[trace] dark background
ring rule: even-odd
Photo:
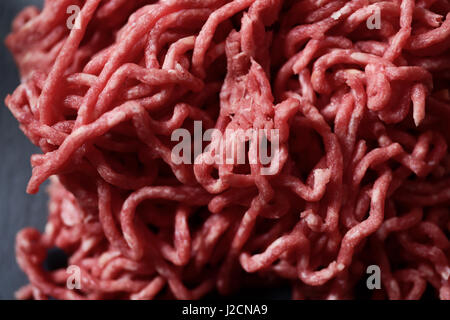
[[[14,248],[15,236],[18,231],[24,227],[29,226],[35,227],[42,231],[45,224],[47,213],[47,197],[44,187],[38,195],[26,195],[25,190],[29,178],[31,174],[30,159],[31,154],[39,152],[38,148],[32,145],[20,130],[18,124],[4,104],[5,95],[12,93],[19,84],[19,77],[14,60],[4,44],[4,40],[10,30],[11,22],[19,11],[29,5],[37,5],[41,8],[42,0],[0,0],[0,98],[1,102],[0,119],[0,299],[13,299],[15,291],[21,286],[27,283],[26,277],[19,268],[15,259]]]

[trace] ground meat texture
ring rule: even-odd
[[[419,299],[430,289],[436,298],[450,299],[449,231],[450,159],[447,149],[450,138],[450,3],[445,0],[340,1],[224,0],[47,0],[42,11],[33,7],[26,8],[16,17],[6,43],[14,56],[21,74],[21,84],[5,101],[17,119],[24,134],[44,152],[31,158],[33,171],[27,191],[35,194],[43,182],[51,177],[49,215],[45,233],[28,227],[17,234],[16,251],[18,263],[31,282],[16,293],[19,299],[147,299],[160,298],[197,299],[215,291],[226,296],[240,287],[255,287],[263,281],[268,286],[290,283],[293,299],[359,299],[358,287],[367,277],[367,266],[380,266],[382,289],[370,291],[373,299]],[[195,121],[201,121],[206,130],[271,129],[279,130],[279,147],[271,159],[278,162],[274,174],[264,176],[254,148],[250,147],[246,155],[249,165],[207,163],[213,152],[205,149],[193,164],[173,163],[171,133],[182,128],[192,132]],[[64,266],[50,270],[44,266],[48,251],[56,246],[68,255],[67,264],[81,269],[81,286],[73,290],[65,285],[70,275]],[[74,4],[80,8],[77,28],[68,28],[68,7]]]

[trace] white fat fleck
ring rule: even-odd
[[[50,223],[46,225],[45,229],[45,233],[49,235],[52,235],[54,232],[55,228],[53,224],[54,223]]]
[[[345,269],[345,265],[341,263],[342,264],[338,264],[337,267],[337,268],[339,271],[343,271]]]
[[[316,225],[318,224],[318,220],[316,216],[312,214],[310,214],[306,216],[306,220],[307,224],[311,226]]]
[[[341,16],[341,12],[339,11],[337,11],[335,12],[330,16],[335,20],[338,20]]]
[[[360,236],[360,232],[358,229],[356,230],[351,234],[351,238],[358,238]]]
[[[86,224],[91,222],[95,220],[96,219],[92,216],[90,215],[84,218],[84,223],[86,223]]]
[[[54,202],[51,202],[49,207],[49,211],[52,212],[56,211],[58,209],[58,205]]]
[[[381,193],[379,189],[375,189],[374,191],[373,189],[372,196],[372,202],[375,203],[381,203]]]
[[[84,241],[83,241],[82,245],[82,249],[83,251],[87,251],[92,248],[95,242],[96,241],[92,238],[90,238],[88,239]]]
[[[330,269],[328,268],[324,270],[324,276],[327,278],[331,277],[333,275],[333,271]]]
[[[444,272],[443,272],[441,276],[442,276],[442,277],[446,282],[449,279],[450,275],[450,268],[448,267],[447,266]]]
[[[356,75],[360,73],[360,71],[355,69],[346,69],[345,71],[350,74],[356,74]]]
[[[314,170],[314,176],[316,179],[320,179],[326,174],[327,170],[325,169],[318,169]]]
[[[62,219],[64,224],[68,226],[73,226],[75,225],[80,221],[77,208],[75,206],[71,201],[67,200],[63,200],[62,204],[61,205],[61,212],[62,210],[61,217]]]
[[[360,62],[364,62],[366,59],[365,60],[366,55],[364,53],[356,52],[350,55],[351,58]]]

